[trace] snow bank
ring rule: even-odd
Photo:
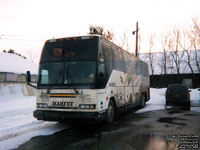
[[[0,72],[10,72],[18,74],[23,74],[21,73],[25,74],[27,70],[31,71],[31,74],[37,74],[38,72],[38,67],[39,65],[32,62],[17,55],[13,54],[0,52]]]
[[[19,145],[31,139],[32,137],[42,135],[49,135],[64,129],[68,127],[67,125],[58,123],[40,121],[36,120],[33,116],[33,112],[35,109],[36,98],[32,96],[33,97],[24,97],[26,96],[17,99],[16,97],[11,97],[13,98],[8,99],[4,96],[0,96],[0,98],[4,97],[4,101],[0,101],[0,132],[0,150],[8,150],[17,148]]]
[[[199,89],[192,89],[190,93],[190,96],[191,100],[196,101],[200,101],[200,91],[197,90]]]
[[[12,98],[10,99],[22,97],[25,96],[32,96],[36,95],[36,91],[31,87],[24,83],[19,84],[17,83],[0,83],[0,102],[3,99],[8,99],[10,97]]]
[[[141,113],[149,111],[164,109],[165,109],[165,94],[166,88],[157,89],[153,88],[151,88],[150,91],[150,99],[146,104],[145,108],[139,110],[135,113]]]

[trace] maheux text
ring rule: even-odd
[[[73,102],[65,102],[53,101],[52,105],[54,106],[61,107],[72,107],[73,106]]]

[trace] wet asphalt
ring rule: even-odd
[[[83,124],[73,125],[69,128],[56,133],[51,135],[34,137],[24,144],[17,148],[17,150],[84,150],[187,150],[196,150],[200,149],[200,112],[196,112],[179,108],[165,108],[167,109],[141,113],[135,113],[136,109],[125,113],[118,116],[113,124],[109,125],[102,124],[98,125],[94,124]]]

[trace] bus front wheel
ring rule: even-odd
[[[107,116],[106,121],[107,124],[112,124],[110,123],[114,122],[115,114],[115,106],[113,101],[111,100],[110,99],[109,104],[107,112]]]

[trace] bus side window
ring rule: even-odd
[[[138,61],[138,75],[142,75],[142,62],[140,61]]]
[[[148,76],[146,64],[143,62],[143,66],[142,64],[143,70],[143,74],[144,76]]]
[[[105,67],[104,63],[99,63],[98,70],[98,83],[100,84],[104,84],[105,82]]]
[[[122,64],[123,68],[123,71],[126,72],[130,72],[130,69],[131,61],[128,54],[124,52],[123,53],[123,62],[122,60],[123,66]]]
[[[112,52],[113,52],[110,45],[108,43],[104,42],[103,41],[102,45],[101,49],[102,47],[103,57],[104,55],[105,70],[106,70],[105,73],[106,78],[110,78],[109,77],[113,69],[113,65]]]
[[[114,61],[113,66],[113,68],[120,71],[123,71],[122,60],[123,62],[122,53],[119,48],[115,47],[117,46],[112,46],[113,55],[112,53],[113,57],[113,63]]]
[[[134,66],[134,71],[133,69],[134,73],[134,74],[139,75],[141,75],[142,71],[142,69],[141,71],[142,67],[141,69],[142,65],[140,61],[136,61],[135,65]]]

